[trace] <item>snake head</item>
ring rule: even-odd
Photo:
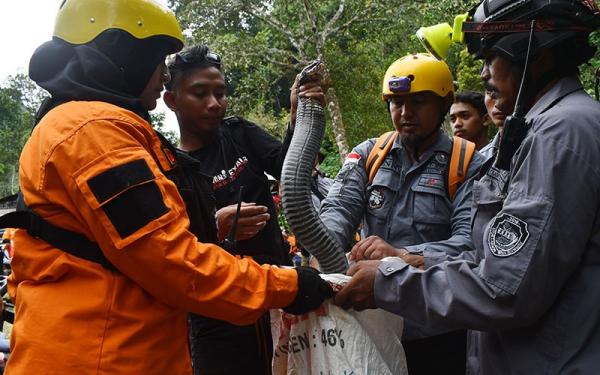
[[[324,64],[319,60],[314,60],[305,67],[300,73],[299,83],[298,87],[307,82],[311,78],[315,76],[319,76],[323,77],[324,73]]]

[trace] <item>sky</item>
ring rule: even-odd
[[[59,6],[62,0],[0,0],[0,46],[1,50],[0,57],[0,84],[4,83],[7,77],[19,73],[26,73],[30,57],[38,46],[51,39],[55,16]],[[156,111],[160,111],[166,114],[165,125],[166,129],[178,132],[177,122],[174,115],[164,104],[160,98]],[[166,0],[155,0],[164,5],[168,4]]]

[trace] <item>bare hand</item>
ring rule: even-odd
[[[251,238],[257,234],[266,224],[270,217],[267,206],[258,206],[254,203],[248,203],[242,202],[240,210],[240,215],[238,221],[235,240],[243,240]],[[232,204],[218,210],[215,215],[218,231],[218,237],[219,241],[223,241],[230,231],[237,209],[237,204]]]
[[[325,95],[324,91],[322,87],[321,77],[317,75],[311,76],[309,77],[309,81],[300,86],[300,91],[297,95],[296,89],[299,82],[300,75],[297,75],[294,83],[291,89],[290,99],[291,103],[291,117],[292,125],[295,125],[298,101],[298,96],[302,98],[307,98],[312,99],[319,103],[324,107],[325,105]]]
[[[361,261],[356,263],[351,266],[347,273],[352,279],[336,294],[334,302],[337,305],[345,309],[353,308],[358,311],[376,308],[374,296],[374,284],[379,265],[382,261],[376,260],[371,261]]]
[[[356,243],[353,247],[350,254],[350,260],[370,260],[381,259],[390,256],[401,256],[401,251],[377,236],[370,236]]]

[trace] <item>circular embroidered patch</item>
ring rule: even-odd
[[[446,155],[442,153],[436,153],[435,158],[438,163],[442,164],[442,165],[446,163]]]
[[[371,193],[369,199],[369,208],[372,209],[377,209],[383,206],[384,200],[385,200],[385,196],[382,190],[378,188],[374,188]]]
[[[527,223],[517,217],[504,213],[494,216],[487,238],[489,247],[493,255],[500,257],[507,257],[515,254],[523,247],[530,235],[527,229]]]

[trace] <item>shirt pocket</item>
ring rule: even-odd
[[[400,180],[400,174],[392,169],[382,167],[378,171],[373,180],[372,184],[367,187],[367,214],[373,217],[379,221],[384,221],[387,219],[389,212],[393,205],[396,194],[399,188]]]
[[[426,187],[417,182],[411,188],[413,197],[412,201],[413,221],[413,225],[415,229],[421,237],[423,242],[428,242],[441,240],[449,238],[451,233],[451,203],[447,197],[445,189],[437,187]]]

